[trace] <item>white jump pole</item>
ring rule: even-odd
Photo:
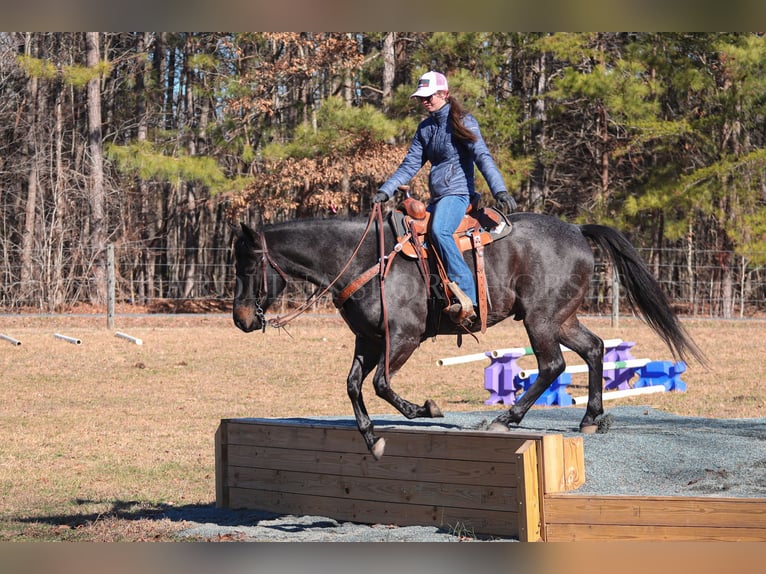
[[[121,338],[125,339],[136,344],[137,345],[142,345],[143,343],[142,339],[134,337],[125,333],[119,332],[115,332],[115,336]]]
[[[21,341],[9,336],[4,334],[0,334],[0,339],[7,341],[13,345],[15,346],[19,346],[23,343]]]
[[[493,358],[498,358],[510,353],[528,355],[534,354],[531,347],[520,347],[518,348],[514,348],[498,349],[490,352]],[[609,339],[603,341],[605,349],[616,347],[624,341],[621,339]],[[572,350],[564,345],[560,345],[562,352],[569,352]]]
[[[629,368],[640,368],[652,361],[649,359],[632,359],[632,360],[609,362],[603,363],[604,370],[622,369]],[[589,371],[588,365],[573,365],[566,368],[564,372],[569,373],[585,373]],[[531,375],[540,373],[538,369],[526,369],[519,372],[518,377],[521,379],[528,379]]]
[[[477,353],[473,354],[439,359],[435,362],[437,366],[446,366],[460,364],[477,361],[484,359],[488,359],[487,353]]]
[[[532,347],[517,347],[513,348],[496,349],[490,352],[491,356],[494,358],[499,358],[504,356],[508,354],[512,354],[522,356],[532,355],[533,351]]]
[[[62,334],[56,333],[54,333],[54,337],[76,345],[81,345],[82,341],[79,339],[67,336]]]
[[[653,386],[642,387],[623,390],[609,391],[602,393],[602,400],[607,400],[623,398],[633,396],[658,393],[663,392],[666,390],[664,385],[651,385]],[[577,397],[573,399],[575,405],[585,404],[588,399],[588,395]]]
[[[446,366],[460,364],[477,361],[488,358],[487,352],[439,359],[435,362],[437,366]],[[514,348],[507,348],[494,350],[489,352],[490,358],[499,358],[509,354],[521,356],[533,355],[533,351],[532,347],[516,347]],[[612,348],[617,346],[624,341],[621,339],[611,339],[603,341],[605,348]],[[562,345],[561,348],[564,352],[572,350]]]

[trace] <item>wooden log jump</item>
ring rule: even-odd
[[[316,515],[357,522],[405,525],[425,525],[454,530],[458,525],[477,534],[517,537],[522,540],[540,540],[540,501],[544,492],[558,492],[579,487],[584,480],[583,438],[527,433],[405,429],[380,427],[389,440],[385,456],[379,461],[374,461],[355,426],[295,423],[258,419],[226,419],[221,421],[216,437],[216,499],[218,507],[256,509],[289,514]]]
[[[551,494],[543,497],[545,523],[541,537],[547,541],[561,542],[568,541],[742,541],[766,541],[766,498],[721,498],[677,496],[666,497],[610,496],[588,496],[573,494]]]
[[[597,496],[577,494],[576,490],[586,482],[582,438],[550,434],[384,428],[390,439],[386,454],[379,462],[371,458],[355,426],[267,419],[223,419],[216,434],[216,505],[221,508],[262,510],[286,514],[313,515],[362,523],[434,526],[448,530],[459,527],[473,533],[517,538],[522,541],[766,541],[766,498]]]

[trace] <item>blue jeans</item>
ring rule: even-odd
[[[476,306],[477,302],[476,288],[473,274],[464,259],[453,237],[455,231],[462,220],[469,203],[469,197],[465,195],[450,195],[442,197],[427,208],[431,213],[431,238],[434,246],[445,267],[446,273],[450,280],[454,281]]]

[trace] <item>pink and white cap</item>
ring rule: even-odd
[[[432,95],[439,91],[448,91],[448,83],[446,77],[441,73],[433,71],[429,71],[421,76],[418,82],[418,89],[409,97],[427,97]]]

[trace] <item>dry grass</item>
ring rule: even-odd
[[[353,347],[353,335],[337,317],[301,317],[289,329],[291,336],[275,331],[245,335],[236,329],[227,315],[117,317],[117,329],[143,339],[142,347],[118,338],[105,328],[104,317],[0,317],[0,331],[24,342],[18,348],[0,340],[0,433],[0,540],[165,540],[185,524],[156,518],[166,508],[195,508],[215,502],[213,437],[221,418],[352,415],[344,385]],[[766,417],[766,340],[761,322],[690,321],[685,322],[688,329],[712,360],[715,370],[707,371],[693,363],[683,377],[689,392],[651,395],[621,400],[620,404],[643,404],[680,414],[713,417]],[[497,410],[484,405],[483,362],[435,368],[437,358],[527,344],[520,324],[508,321],[480,336],[480,344],[467,337],[462,349],[456,349],[454,338],[444,337],[425,342],[394,380],[396,391],[418,404],[431,397],[446,411]],[[637,341],[633,354],[637,358],[671,359],[661,342],[639,321],[622,318],[620,329],[611,328],[608,319],[584,319],[586,324],[603,337]],[[367,383],[367,406],[372,414],[395,413],[391,407],[376,397]],[[78,347],[54,338],[55,331],[82,339]],[[574,375],[575,385],[583,384],[585,375]]]

